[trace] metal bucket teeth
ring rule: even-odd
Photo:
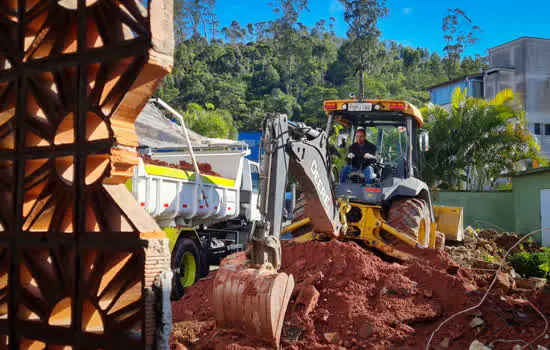
[[[224,329],[232,329],[263,340],[272,344],[276,347],[279,346],[282,327],[285,315],[294,286],[294,278],[284,273],[279,273],[267,270],[246,268],[241,265],[227,264],[219,269],[214,280],[214,304],[217,327]]]

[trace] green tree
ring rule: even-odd
[[[359,59],[359,63],[357,71],[359,74],[359,98],[364,100],[364,75],[368,70],[369,59],[371,58],[372,52],[381,33],[377,27],[378,19],[387,15],[389,11],[386,7],[386,0],[339,0],[345,7],[344,19],[349,26],[347,34],[352,44],[353,49],[357,52]]]
[[[455,74],[465,48],[474,44],[479,40],[477,36],[479,35],[481,31],[480,27],[472,24],[472,20],[461,9],[458,8],[454,9],[449,9],[447,16],[444,17],[442,29],[444,38],[446,45],[444,48],[446,55],[446,64],[445,66],[448,79],[452,79]]]
[[[199,36],[202,34],[204,38],[208,41],[209,28],[215,35],[215,29],[219,23],[213,10],[216,4],[216,0],[174,0],[174,13],[175,31],[177,42],[179,42],[191,36]]]
[[[195,103],[188,104],[188,106],[186,111],[182,113],[187,127],[203,136],[214,138],[237,139],[237,130],[231,115],[228,111],[220,109],[215,109],[212,104],[207,104],[205,108]]]
[[[300,13],[307,10],[307,2],[303,0],[283,0],[273,1],[272,8],[277,14],[274,20],[246,24],[246,29],[235,21],[224,30],[222,34],[216,19],[215,2],[211,0],[176,0],[175,6],[179,6],[175,16],[178,38],[174,56],[174,64],[171,74],[167,75],[155,94],[179,110],[187,110],[191,104],[205,105],[210,103],[217,110],[226,110],[231,116],[235,127],[256,130],[267,111],[288,113],[294,120],[303,121],[313,126],[324,127],[326,120],[322,107],[323,99],[346,98],[352,92],[357,92],[357,77],[363,62],[365,70],[362,75],[364,94],[369,97],[406,99],[418,105],[424,104],[430,99],[425,87],[446,81],[445,61],[438,55],[420,47],[412,48],[390,40],[380,41],[378,35],[364,46],[364,61],[361,61],[358,41],[351,30],[346,38],[337,37],[334,32],[335,18],[319,19],[311,29],[298,21]],[[457,65],[457,72],[461,74],[478,71],[486,63],[483,57],[464,57]],[[356,1],[357,6],[367,10],[366,17],[377,15],[376,5],[384,6],[383,2],[365,4],[367,1]],[[375,26],[360,22],[361,29],[375,28],[374,34],[379,33]],[[384,14],[388,13],[383,9],[379,9]]]
[[[525,117],[525,113],[511,90],[502,91],[491,101],[467,97],[467,93],[457,89],[453,94],[451,110],[449,113],[441,107],[429,104],[421,110],[426,120],[425,128],[430,132],[431,149],[425,153],[423,178],[432,185],[461,189],[482,191],[485,186],[493,186],[498,178],[521,168],[522,162],[528,159],[535,159],[544,163],[539,153],[540,149],[534,138],[528,131]]]

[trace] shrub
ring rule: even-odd
[[[515,253],[510,259],[510,263],[516,272],[525,278],[532,277],[546,278],[550,269],[550,254],[547,250],[543,250],[545,251],[532,253],[524,252]]]

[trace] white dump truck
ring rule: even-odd
[[[174,271],[174,281],[172,291],[173,298],[178,299],[183,295],[184,289],[207,274],[211,265],[217,265],[223,257],[246,248],[251,229],[251,222],[260,218],[257,206],[259,175],[259,165],[245,157],[250,154],[247,144],[234,141],[203,138],[189,130],[178,126],[164,118],[160,111],[151,104],[144,109],[136,122],[136,130],[140,144],[139,151],[142,155],[127,186],[140,205],[153,217],[169,237],[172,253],[172,267]],[[201,165],[208,165],[218,176],[208,175],[199,169]],[[192,170],[184,170],[178,167],[182,161],[193,166]],[[170,111],[171,108],[160,100],[153,100]],[[182,117],[172,110],[176,117]]]

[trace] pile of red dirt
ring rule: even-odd
[[[282,349],[387,349],[391,348],[410,349],[424,349],[432,333],[442,321],[459,311],[477,304],[482,298],[487,286],[487,280],[479,278],[470,271],[455,264],[445,252],[436,250],[419,251],[419,258],[405,263],[398,263],[385,260],[370,251],[352,242],[329,241],[300,244],[283,243],[283,262],[281,270],[294,276],[298,292],[301,288],[314,286],[319,293],[318,302],[306,316],[303,307],[297,307],[295,294],[289,305],[283,328]],[[528,304],[518,302],[519,295],[491,294],[481,307],[456,318],[444,326],[433,338],[430,348],[467,348],[476,339],[487,345],[498,339],[519,339],[530,341],[544,330],[544,320]],[[237,333],[217,330],[215,325],[212,302],[212,284],[214,273],[190,288],[180,301],[173,303],[173,344],[180,343],[191,349],[270,349],[269,345]],[[495,343],[495,349],[512,349],[513,343]],[[548,341],[541,337],[536,344],[543,345]]]
[[[152,159],[149,155],[138,154],[143,160],[147,164],[168,167],[181,170],[188,171],[196,171],[193,165],[184,161],[180,161],[179,165],[173,164],[159,160]],[[199,171],[204,175],[217,176],[221,176],[220,174],[214,171],[209,163],[202,163],[198,162]]]

